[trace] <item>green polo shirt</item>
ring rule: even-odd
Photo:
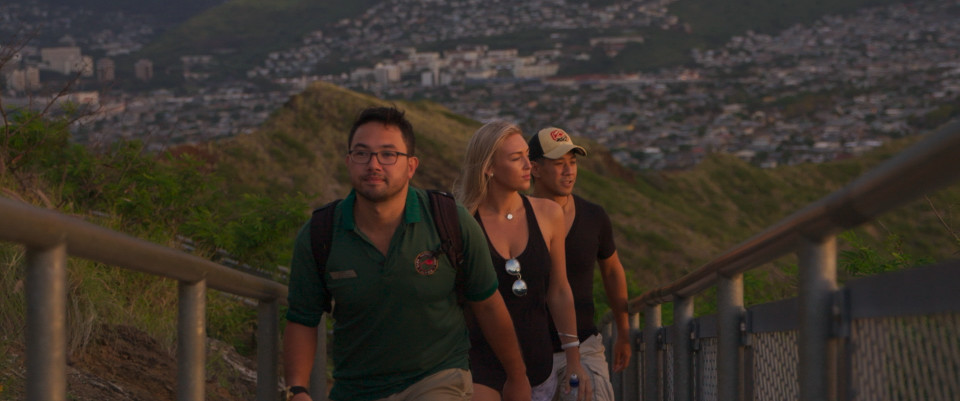
[[[386,255],[382,254],[364,234],[356,230],[354,217],[355,191],[336,207],[334,218],[335,224],[331,249],[324,276],[320,277],[312,253],[309,224],[304,225],[297,236],[291,266],[287,320],[312,327],[319,325],[324,297],[332,296],[334,325],[333,354],[335,383],[330,396],[335,400],[375,400],[399,392],[426,376],[444,369],[456,368],[469,369],[468,352],[470,345],[463,313],[457,302],[454,284],[456,272],[445,255],[430,259],[424,252],[439,250],[440,241],[430,211],[428,193],[410,186],[403,218],[392,238]],[[458,211],[466,261],[464,268],[466,298],[471,301],[487,300],[499,287],[485,237],[480,227],[463,206],[459,206]],[[327,294],[321,281],[326,280]]]

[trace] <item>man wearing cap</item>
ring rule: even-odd
[[[615,371],[621,371],[628,365],[631,355],[627,309],[626,278],[614,244],[610,219],[602,207],[573,194],[577,173],[577,155],[586,156],[586,149],[573,143],[570,137],[564,130],[552,126],[540,131],[529,140],[529,157],[532,162],[532,175],[534,179],[534,189],[533,196],[555,200],[563,208],[567,227],[566,244],[567,276],[573,292],[578,326],[577,333],[558,333],[555,329],[551,330],[555,349],[554,372],[562,377],[566,358],[561,350],[559,336],[577,336],[580,342],[581,364],[590,373],[594,389],[593,400],[602,401],[614,399],[613,391],[601,336],[594,322],[593,280],[595,261],[599,262],[600,271],[609,304],[614,317],[617,331],[613,354]]]

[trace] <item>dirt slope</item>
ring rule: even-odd
[[[128,326],[109,326],[103,328],[82,352],[69,358],[67,370],[67,398],[76,401],[141,401],[176,400],[176,354],[166,351],[158,342],[139,330]],[[256,388],[255,363],[239,355],[230,347],[212,339],[208,344],[206,371],[206,399],[212,401],[234,401],[254,399]],[[8,383],[6,389],[0,383],[0,400],[25,400],[24,382],[25,376],[23,348],[6,349],[12,358],[5,360],[14,364],[5,369],[7,377],[0,381]]]

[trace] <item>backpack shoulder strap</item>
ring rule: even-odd
[[[459,223],[457,205],[453,195],[444,191],[428,190],[430,203],[435,225],[441,241],[441,251],[447,255],[448,259],[456,270],[455,286],[458,302],[462,305],[465,301],[465,279],[463,271],[464,255],[464,248]]]
[[[310,236],[313,256],[316,263],[318,272],[325,292],[329,294],[324,276],[332,242],[334,223],[334,213],[337,205],[341,200],[337,199],[315,210],[311,216],[310,225]],[[331,310],[330,297],[328,296],[324,302],[323,310],[329,313]]]

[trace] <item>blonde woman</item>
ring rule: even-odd
[[[553,317],[567,359],[567,384],[571,374],[577,374],[581,380],[577,400],[589,400],[591,385],[580,364],[573,298],[566,276],[564,247],[565,229],[563,213],[558,204],[547,199],[529,198],[519,193],[530,188],[531,163],[528,158],[528,146],[518,126],[498,120],[485,125],[476,132],[468,143],[463,169],[455,190],[457,197],[475,217],[485,232],[499,282],[499,289],[510,313],[521,346],[534,401],[551,400],[557,390],[556,375],[551,374],[553,363],[548,314]],[[470,324],[471,351],[470,358],[474,384],[474,400],[500,400],[507,378],[492,349],[477,325]],[[569,391],[568,383],[561,391]]]

